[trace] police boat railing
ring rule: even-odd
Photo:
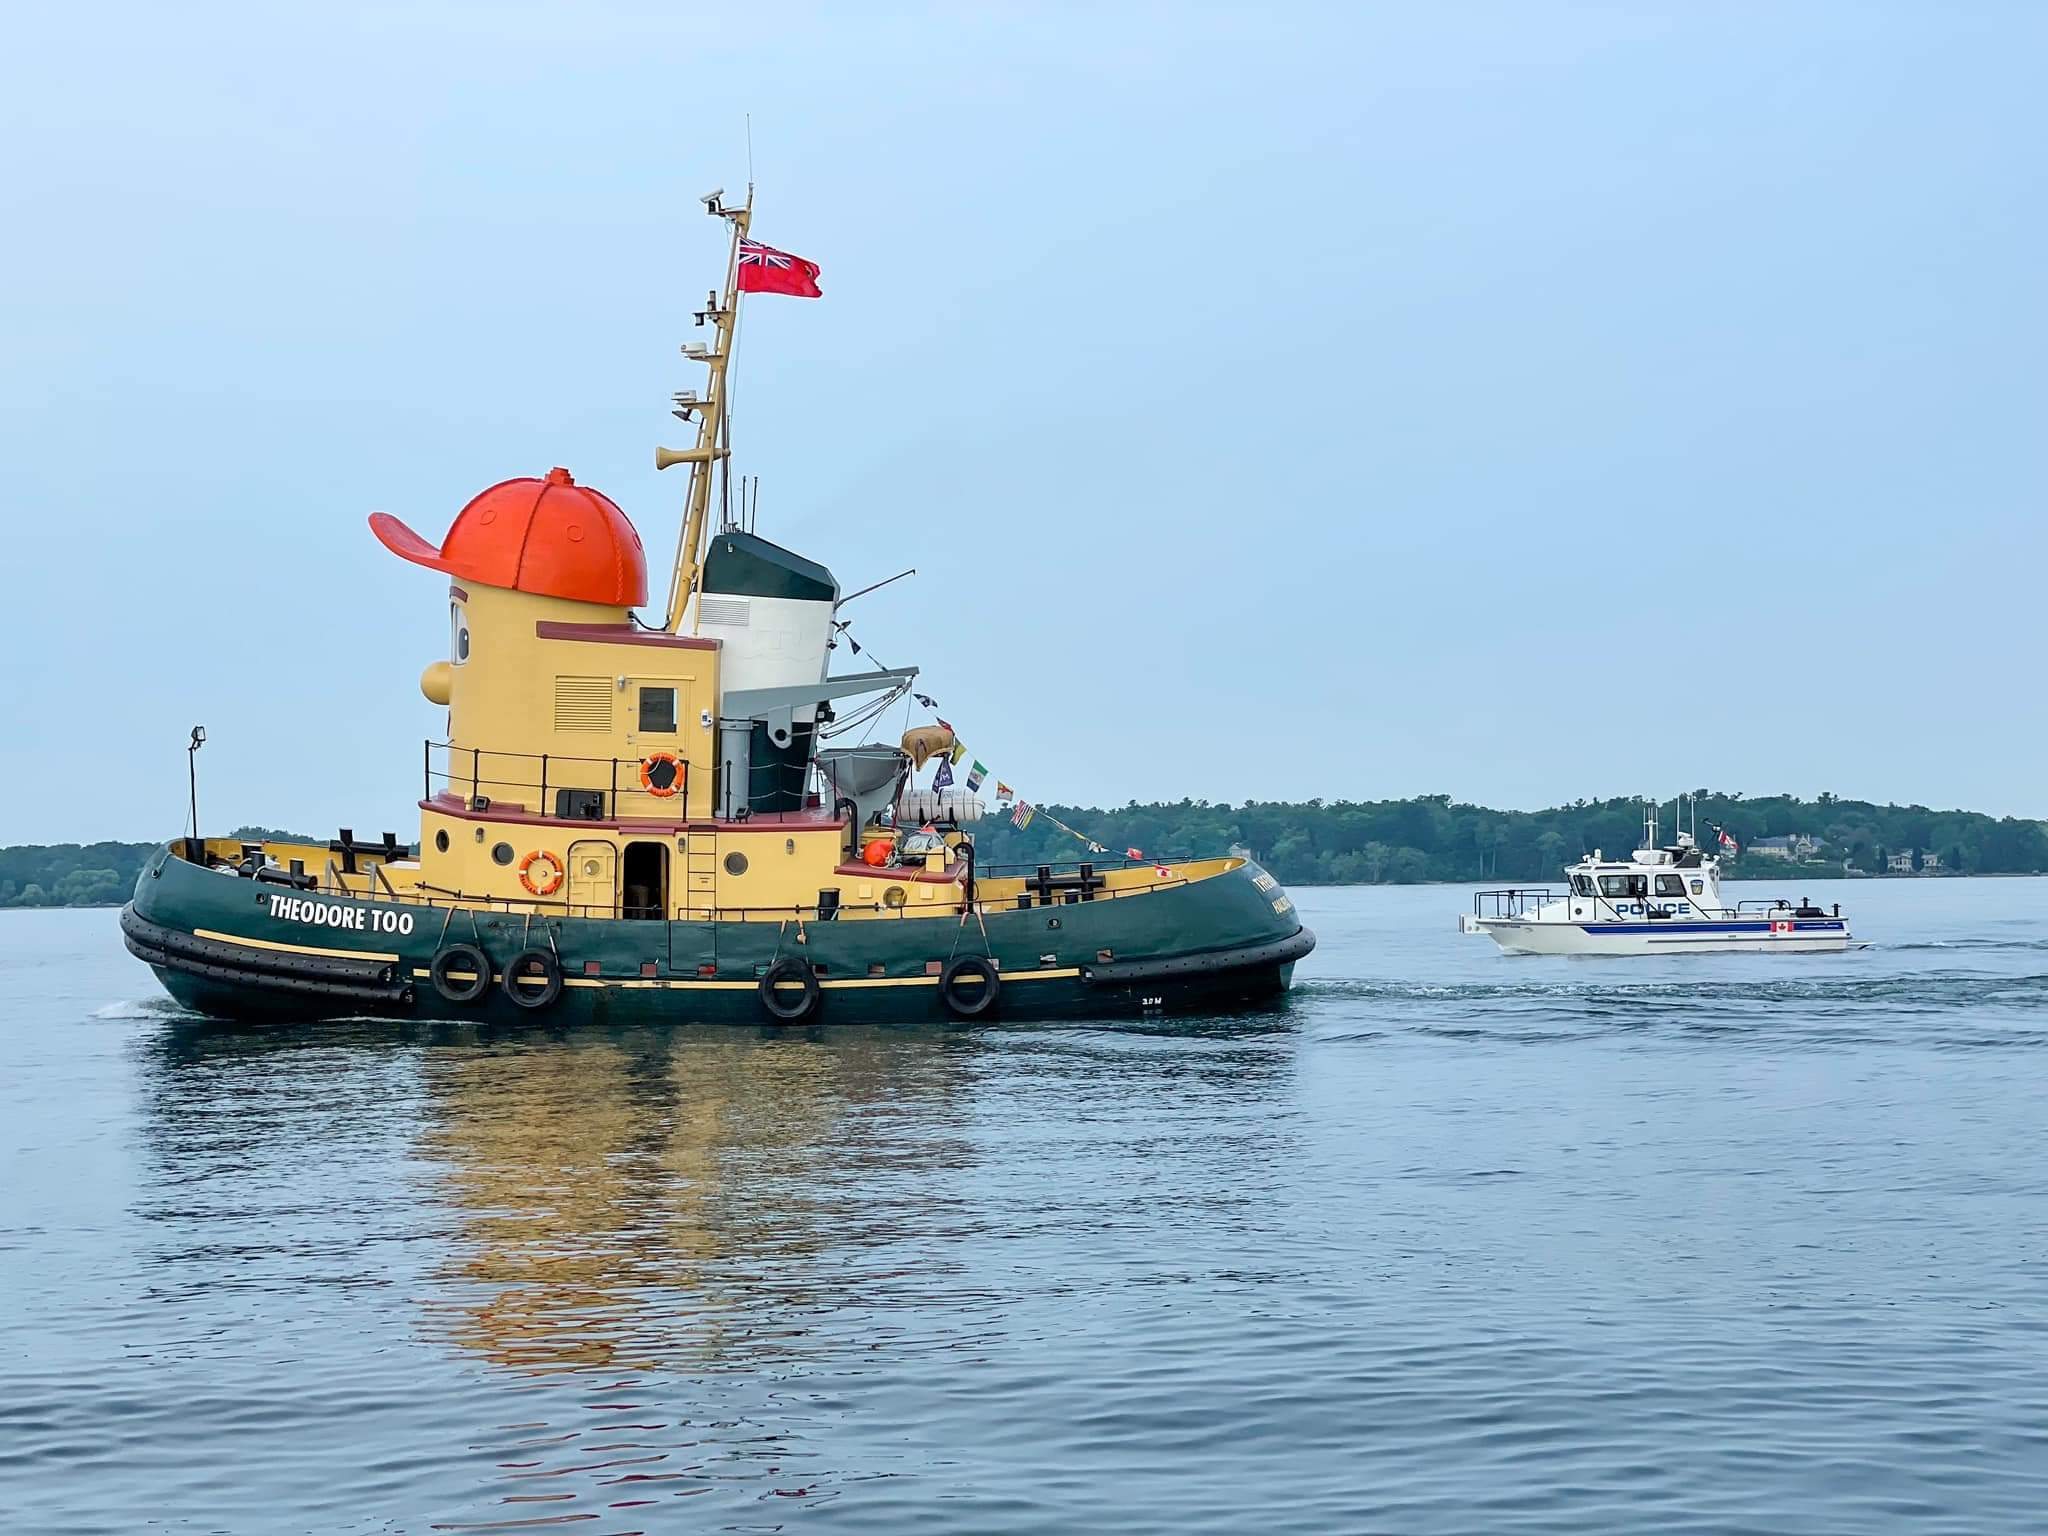
[[[1474,916],[1499,920],[1519,920],[1532,916],[1542,906],[1564,900],[1568,893],[1544,887],[1534,888],[1510,887],[1476,892],[1474,900]]]

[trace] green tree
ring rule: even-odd
[[[133,882],[124,880],[116,870],[104,868],[72,870],[59,879],[52,892],[53,904],[69,906],[96,906],[119,905],[124,899]]]

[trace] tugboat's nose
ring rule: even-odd
[[[442,706],[450,704],[452,676],[452,666],[447,660],[437,660],[426,667],[421,675],[420,684],[422,692],[429,702]]]

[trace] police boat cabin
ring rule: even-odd
[[[842,590],[830,569],[713,512],[714,475],[725,467],[725,382],[741,298],[756,258],[749,213],[712,197],[706,207],[731,225],[726,284],[697,317],[716,339],[683,350],[709,371],[703,390],[676,395],[676,414],[697,427],[694,447],[657,452],[657,466],[688,465],[691,477],[667,603],[653,623],[634,612],[647,601],[647,563],[634,528],[618,505],[562,468],[489,486],[462,508],[437,544],[384,512],[370,516],[373,534],[400,559],[441,574],[449,621],[448,654],[425,667],[420,689],[447,712],[445,738],[423,743],[418,843],[342,835],[321,845],[180,837],[149,859],[121,919],[126,942],[182,1005],[214,1015],[792,1022],[1078,1015],[1236,1006],[1276,996],[1315,941],[1271,876],[1238,855],[1160,864],[1102,858],[1012,871],[977,867],[971,825],[904,819],[912,769],[956,747],[950,726],[928,723],[893,743],[849,739],[910,690],[916,668],[831,672]]]
[[[1804,953],[1839,952],[1856,945],[1838,905],[1826,910],[1804,899],[1748,899],[1729,906],[1721,894],[1719,861],[1701,850],[1695,833],[1675,831],[1673,843],[1658,847],[1658,806],[1646,800],[1644,843],[1627,860],[1607,859],[1598,849],[1565,869],[1567,889],[1511,888],[1477,892],[1473,912],[1460,915],[1460,932],[1489,935],[1506,954],[1621,955],[1716,952]]]

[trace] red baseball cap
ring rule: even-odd
[[[372,512],[368,522],[381,543],[402,558],[455,577],[507,589],[613,607],[632,607],[646,602],[646,559],[635,529],[621,509],[600,491],[576,485],[568,470],[556,466],[543,478],[514,478],[486,488],[462,508],[438,549],[390,513]]]

